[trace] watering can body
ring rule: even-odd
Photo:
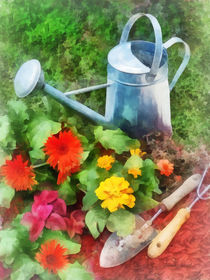
[[[63,104],[72,108],[89,118],[109,128],[120,128],[127,133],[130,137],[139,138],[154,132],[162,132],[168,135],[172,134],[170,107],[170,92],[187,65],[190,55],[190,50],[187,44],[181,39],[176,37],[172,38],[163,44],[160,25],[155,17],[149,14],[138,13],[132,16],[128,21],[124,28],[121,36],[120,43],[111,50],[108,55],[107,76],[107,84],[99,85],[64,93],[56,89],[44,82],[44,78],[39,61],[33,60],[24,63],[19,70],[16,75],[14,83],[16,94],[20,97],[24,97],[30,93],[36,88],[42,88],[49,94]],[[105,117],[75,100],[74,100],[67,95],[84,93],[95,89],[106,88],[106,102]],[[135,22],[143,16],[146,16],[151,22],[154,30],[155,38],[155,43],[140,40],[134,41],[128,41],[128,37],[131,29]],[[171,83],[168,82],[168,60],[167,49],[176,43],[183,43],[185,48],[184,58]]]
[[[189,60],[190,52],[188,45],[183,41],[176,37],[171,39],[166,43],[162,45],[162,36],[160,27],[156,19],[150,15],[146,15],[150,20],[154,29],[156,42],[155,43],[138,40],[136,41],[127,41],[130,30],[135,21],[145,14],[136,14],[130,18],[123,31],[119,44],[110,51],[108,55],[108,64],[107,68],[108,78],[107,82],[112,85],[107,88],[106,99],[106,116],[107,120],[128,133],[131,137],[140,138],[145,135],[155,132],[162,132],[166,135],[172,135],[170,103],[170,92],[186,66]],[[167,48],[178,41],[185,44],[185,54],[184,59],[171,84],[169,86],[168,77],[168,61]]]

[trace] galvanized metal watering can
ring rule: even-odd
[[[44,75],[38,60],[31,60],[23,64],[17,73],[14,82],[16,94],[20,97],[24,97],[31,93],[35,88],[42,88],[49,94],[60,102],[74,109],[83,114],[87,117],[109,128],[119,127],[130,135],[131,137],[138,138],[153,132],[162,132],[165,134],[172,135],[170,108],[170,93],[188,63],[190,56],[190,50],[188,45],[180,38],[174,37],[163,44],[160,25],[155,17],[149,14],[138,13],[132,16],[128,21],[124,28],[121,36],[120,43],[111,50],[108,55],[107,80],[106,84],[99,85],[63,93],[44,82]],[[106,96],[106,102],[105,117],[80,103],[68,97],[70,95],[83,93],[98,89],[107,87]],[[142,16],[146,16],[151,22],[154,30],[155,38],[155,43],[140,40],[132,41],[127,41],[131,29],[134,23]],[[185,54],[182,62],[171,83],[168,82],[168,64],[167,49],[176,43],[183,43],[185,48]]]

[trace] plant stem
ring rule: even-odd
[[[45,162],[40,164],[35,165],[31,166],[34,168],[38,168],[49,164]]]

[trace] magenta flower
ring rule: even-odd
[[[48,219],[47,218],[46,225],[45,223],[46,228],[53,230],[65,230],[67,229],[66,225],[65,220],[63,217],[56,213],[52,213]]]
[[[57,199],[58,197],[58,193],[57,191],[45,190],[43,191],[39,194],[34,196],[34,201],[40,204],[47,204],[51,203]]]
[[[45,222],[48,217],[52,211],[53,207],[52,205],[34,205],[35,203],[32,206],[32,212],[29,212],[25,213],[21,221],[22,224],[28,227],[29,227],[29,238],[32,242],[36,240],[40,235],[45,225]]]
[[[66,216],[66,214],[67,208],[64,200],[59,198],[58,198],[52,203],[53,207],[53,212],[54,212],[62,216]]]
[[[38,239],[44,228],[45,227],[52,230],[62,230],[67,231],[71,238],[75,236],[75,234],[82,234],[85,224],[84,220],[85,216],[81,210],[76,210],[71,213],[69,218],[66,217],[67,212],[67,208],[64,200],[59,198],[58,197],[58,191],[52,191],[44,190],[39,194],[34,196],[34,202],[32,206],[31,212],[24,213],[21,223],[29,228],[29,238],[32,242]]]

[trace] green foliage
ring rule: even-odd
[[[143,160],[137,155],[132,155],[126,162],[124,166],[124,167],[126,170],[134,168],[142,168]]]
[[[0,231],[0,257],[4,259],[5,264],[10,265],[14,260],[16,256],[16,253],[18,249],[19,245],[18,237],[18,233],[14,230],[9,229],[5,229]]]
[[[15,141],[13,132],[11,128],[11,125],[9,119],[7,115],[3,115],[5,116],[0,116],[0,145],[3,150],[8,151],[12,150],[14,149],[16,145],[16,141]]]
[[[26,280],[30,280],[34,275],[38,275],[44,272],[44,270],[40,265],[40,264],[35,261],[34,261],[26,255],[25,254],[21,254],[16,259],[13,267],[14,271],[11,275],[11,280],[22,280],[22,279]]]
[[[42,161],[45,157],[44,153],[41,148],[43,148],[45,142],[50,135],[58,133],[61,129],[61,124],[57,122],[55,122],[49,119],[45,116],[35,116],[33,120],[29,123],[27,131],[27,136],[29,140],[30,146],[32,149],[32,151],[30,151],[31,160],[42,159]]]
[[[93,237],[96,238],[97,238],[104,229],[107,221],[108,215],[108,211],[105,210],[98,205],[97,205],[92,208],[92,209],[88,211],[85,218],[85,222]]]
[[[96,140],[102,144],[104,148],[109,149],[113,149],[116,153],[121,154],[126,151],[129,151],[129,149],[134,148],[138,148],[140,145],[139,141],[137,140],[132,139],[125,134],[121,129],[111,130],[107,130],[109,129],[103,130],[104,129],[100,126],[98,126],[95,130],[94,132]]]
[[[67,254],[76,254],[79,252],[80,252],[81,245],[78,243],[70,239],[68,235],[60,231],[50,231],[45,229],[44,232],[43,236],[41,239],[41,243],[45,242],[49,240],[54,240],[58,241],[60,245],[67,249]]]
[[[128,211],[121,209],[119,209],[119,210],[113,213],[111,213],[107,221],[107,223],[106,225],[109,231],[114,232],[116,232],[118,236],[126,236],[132,233],[135,227],[135,215],[134,215]]]
[[[70,179],[67,179],[65,182],[60,185],[58,192],[59,198],[63,199],[67,205],[71,205],[75,204],[77,200],[76,195],[76,191],[70,183]]]
[[[156,192],[156,193],[160,194],[161,192],[159,188],[159,182],[155,174],[156,165],[154,163],[151,159],[146,159],[143,163],[142,169],[142,173],[140,185],[140,191],[144,192],[146,195],[152,197],[152,192]]]
[[[0,183],[0,207],[10,208],[8,207],[10,207],[10,203],[12,200],[15,194],[15,190],[12,188],[3,183]]]
[[[73,263],[75,264],[70,264],[66,269],[59,272],[58,273],[59,276],[61,280],[76,280],[74,279],[81,280],[93,280],[93,276],[88,272],[84,269],[84,267],[77,262]]]

